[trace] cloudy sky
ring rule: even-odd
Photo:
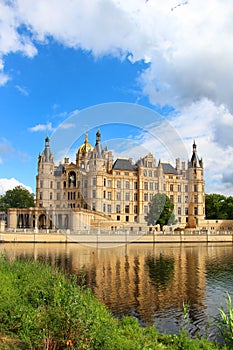
[[[95,128],[101,127],[103,141],[114,149],[116,155],[129,154],[136,159],[142,150],[151,150],[157,159],[174,162],[175,139],[182,142],[189,158],[191,154],[193,139],[197,142],[199,156],[203,158],[205,169],[206,192],[233,195],[233,7],[233,0],[191,0],[187,1],[171,0],[86,0],[0,0],[0,113],[1,117],[0,140],[0,188],[1,192],[18,182],[30,187],[35,192],[35,177],[37,170],[37,156],[43,150],[45,135],[59,141],[57,130],[77,130],[76,145],[82,142],[85,129],[90,130],[90,142],[94,143]],[[146,120],[136,113],[134,118],[125,116],[123,121],[112,113],[108,121],[97,116],[88,119],[82,111],[94,106],[117,102],[150,108],[163,119],[150,117]],[[163,132],[169,145],[165,153]],[[163,145],[162,149],[158,144],[158,139]]]

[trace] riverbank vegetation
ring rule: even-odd
[[[233,218],[233,197],[231,196],[226,197],[226,196],[219,194],[206,194],[205,197],[205,201],[206,219],[213,219],[232,220]]]
[[[171,335],[159,334],[155,327],[141,327],[136,319],[131,317],[126,317],[121,320],[114,318],[108,310],[94,296],[90,289],[78,285],[75,276],[67,276],[57,269],[38,261],[18,260],[8,261],[4,256],[0,256],[0,279],[1,283],[0,294],[0,349],[10,350],[29,349],[44,349],[48,350],[67,349],[134,350],[188,349],[192,350],[204,349],[208,350],[229,349],[231,348],[210,342],[206,339],[190,339],[184,330],[178,335]]]

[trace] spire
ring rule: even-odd
[[[191,167],[195,167],[194,168],[198,167],[202,167],[202,160],[199,160],[199,158],[197,154],[197,147],[194,139],[193,146],[193,151],[191,159]]]
[[[97,154],[97,158],[101,158],[102,156],[102,152],[101,139],[101,135],[100,130],[99,128],[96,134],[96,142],[95,147]]]
[[[48,136],[48,134],[45,139],[45,143],[44,154],[45,158],[44,161],[46,162],[50,162],[51,158],[50,142],[50,140]]]
[[[85,139],[84,143],[87,144],[88,144],[88,132],[86,132],[85,135]]]

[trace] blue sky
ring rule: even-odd
[[[131,156],[135,159],[151,150],[157,159],[173,162],[176,155],[185,161],[191,156],[192,142],[196,140],[199,155],[204,159],[206,192],[233,195],[233,105],[232,101],[233,91],[233,27],[232,20],[233,4],[227,0],[185,1],[165,0],[161,3],[150,0],[91,0],[85,4],[80,0],[67,1],[63,0],[52,1],[40,0],[34,2],[27,0],[0,1],[0,113],[1,117],[0,140],[0,189],[1,193],[19,182],[35,191],[35,177],[37,169],[37,156],[43,150],[46,133],[56,141],[57,131],[65,127],[67,133],[74,123],[77,133],[76,143],[67,145],[70,157],[78,144],[83,141],[85,129],[89,130],[90,143],[94,143],[94,137],[97,127],[101,128],[103,142],[114,151],[115,156]],[[146,112],[142,115],[135,110],[135,117],[119,118],[115,111],[119,107],[118,103],[127,109],[131,104]],[[110,115],[102,119],[97,114],[97,110]]]

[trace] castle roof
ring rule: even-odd
[[[113,169],[114,170],[124,170],[133,171],[137,170],[137,166],[131,163],[130,160],[126,159],[118,159],[114,162],[112,170]]]
[[[178,174],[177,169],[173,167],[170,163],[161,163],[163,169],[163,173],[166,174],[176,174],[174,175]]]

